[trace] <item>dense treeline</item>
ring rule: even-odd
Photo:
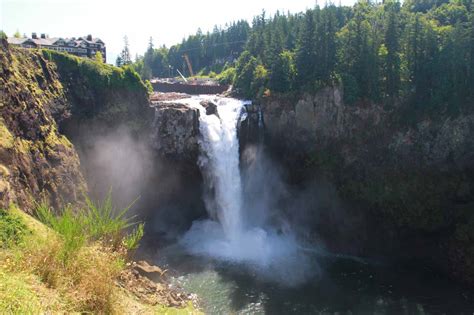
[[[389,0],[382,3],[360,1],[352,7],[329,5],[315,8],[299,14],[285,14],[277,13],[272,17],[267,17],[264,12],[253,20],[251,27],[244,21],[233,24],[225,30],[216,29],[204,36],[201,31],[168,50],[164,48],[158,50],[151,48],[139,62],[147,63],[147,55],[156,54],[162,63],[154,67],[150,76],[165,76],[170,64],[174,68],[185,69],[183,54],[188,54],[195,70],[205,73],[224,70],[220,78],[234,83],[236,89],[245,97],[255,97],[264,93],[313,91],[325,85],[343,84],[346,102],[371,101],[393,104],[402,98],[425,108],[438,108],[449,103],[450,109],[457,110],[464,104],[472,103],[474,96],[474,6],[470,0],[406,0],[402,6],[398,1]]]
[[[237,21],[223,29],[216,26],[213,31],[203,34],[200,29],[195,35],[190,35],[187,39],[183,39],[182,43],[173,46],[168,49],[166,47],[154,48],[151,38],[148,48],[143,57],[140,57],[134,64],[135,69],[146,79],[153,77],[167,77],[171,75],[176,75],[176,68],[185,75],[189,75],[189,71],[183,58],[183,54],[187,54],[196,73],[207,74],[210,72],[221,72],[226,64],[234,62],[240,55],[243,51],[250,31],[250,25],[245,21]]]

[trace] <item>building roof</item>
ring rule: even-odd
[[[104,44],[104,42],[98,38],[92,38],[92,40],[87,40],[87,37],[81,37],[77,39],[73,38],[63,38],[57,37],[49,38],[28,38],[24,37],[20,38],[12,37],[8,37],[8,43],[16,45],[21,45],[28,41],[32,42],[38,46],[53,46],[60,40],[64,41],[67,45],[72,42],[75,44],[75,47],[80,47],[82,43],[91,44]]]

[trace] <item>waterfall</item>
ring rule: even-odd
[[[201,256],[205,256],[224,261],[244,263],[254,269],[267,278],[288,284],[296,284],[302,282],[310,273],[308,260],[292,233],[281,229],[264,226],[267,222],[247,222],[252,216],[244,215],[244,205],[252,211],[259,212],[264,219],[270,205],[260,200],[250,205],[243,192],[239,161],[239,143],[237,133],[237,128],[241,115],[245,115],[243,108],[246,102],[230,98],[217,98],[210,96],[196,96],[189,99],[180,100],[181,103],[200,109],[200,128],[201,138],[199,142],[201,152],[199,162],[207,189],[204,196],[205,204],[211,219],[194,222],[191,228],[181,239],[181,243],[190,253]],[[207,115],[206,110],[201,104],[202,100],[211,101],[217,104],[217,114]],[[261,175],[256,177],[259,186],[267,185],[265,177]],[[259,124],[263,123],[261,116],[259,116]]]
[[[205,111],[201,106],[200,125],[200,130],[202,137],[200,144],[202,153],[199,162],[207,180],[207,185],[214,190],[214,196],[206,196],[206,206],[211,213],[216,216],[222,225],[224,232],[229,239],[234,240],[243,232],[242,221],[242,192],[239,162],[239,142],[237,136],[237,125],[242,109],[244,102],[235,99],[227,98],[223,98],[218,101],[218,115],[206,115]]]

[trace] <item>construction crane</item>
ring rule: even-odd
[[[194,76],[194,75],[191,63],[189,57],[187,53],[185,53],[184,52],[183,57],[185,60],[187,64],[189,72],[191,77]]]

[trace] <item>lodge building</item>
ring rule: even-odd
[[[88,35],[84,37],[74,38],[51,38],[45,34],[41,34],[39,38],[36,33],[32,33],[32,38],[25,37],[21,38],[12,37],[8,37],[8,44],[14,45],[26,48],[44,48],[62,52],[66,52],[81,57],[86,57],[93,58],[96,53],[100,51],[103,57],[103,61],[106,62],[106,49],[105,44],[101,39],[92,37],[92,35]]]

